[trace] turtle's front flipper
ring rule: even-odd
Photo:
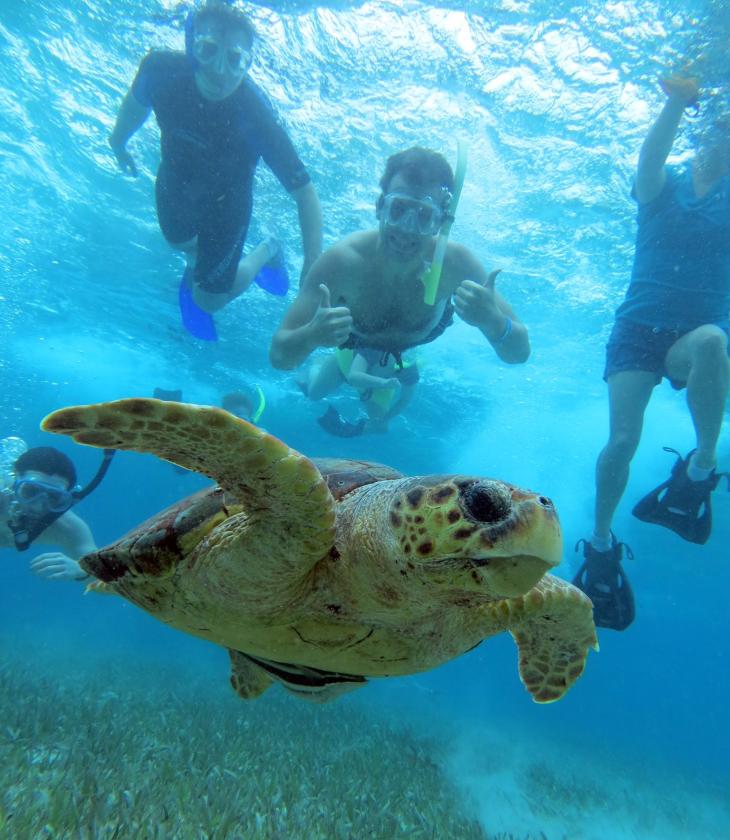
[[[536,702],[549,703],[560,699],[583,672],[589,650],[599,650],[590,599],[574,586],[551,575],[547,575],[524,596],[508,600],[509,618],[507,625],[519,648],[519,670],[522,681]]]
[[[241,501],[253,527],[255,518],[271,534],[279,534],[289,546],[281,546],[281,552],[295,551],[300,560],[317,560],[327,553],[334,542],[334,502],[324,479],[311,461],[255,426],[220,409],[144,398],[134,398],[105,403],[61,409],[47,416],[42,423],[43,430],[71,436],[76,442],[91,446],[151,453],[170,462],[209,476]]]

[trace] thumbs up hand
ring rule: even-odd
[[[325,284],[319,284],[320,298],[318,307],[309,325],[310,332],[314,338],[318,346],[330,347],[342,345],[349,337],[353,324],[353,320],[349,309],[345,306],[331,307],[330,291]]]
[[[484,327],[490,319],[499,316],[500,312],[495,296],[495,282],[500,270],[490,272],[485,282],[481,284],[471,280],[465,280],[458,286],[454,295],[454,303],[457,314],[466,322],[480,328]]]

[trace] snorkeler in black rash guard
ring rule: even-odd
[[[398,363],[404,350],[436,339],[450,325],[453,313],[480,330],[502,361],[518,364],[527,360],[530,350],[527,331],[507,301],[495,289],[496,271],[489,273],[466,247],[449,242],[445,247],[440,275],[432,286],[428,280],[444,227],[453,220],[455,175],[442,155],[428,149],[415,147],[389,157],[380,185],[382,192],[375,205],[379,228],[349,235],[325,252],[314,264],[273,339],[269,353],[273,366],[280,369],[295,369],[316,347],[337,347],[380,351],[385,362],[392,357]],[[319,369],[316,383],[309,380],[310,393],[321,397],[343,380],[334,354]]]
[[[154,109],[161,133],[161,160],[156,183],[157,214],[162,231],[170,245],[185,252],[189,263],[194,304],[208,314],[216,311],[245,291],[264,266],[277,257],[277,245],[267,239],[242,260],[241,256],[251,215],[253,180],[258,159],[262,157],[297,204],[304,256],[303,275],[321,252],[321,212],[316,191],[288,136],[258,87],[246,76],[251,63],[255,32],[249,20],[237,9],[211,0],[188,20],[186,28],[186,52],[152,51],[143,60],[133,83],[122,104],[109,143],[122,169],[136,176],[136,167],[126,144]]]
[[[63,551],[39,554],[30,561],[31,570],[43,578],[54,580],[86,580],[89,576],[79,567],[78,559],[97,549],[88,524],[71,510],[72,506],[95,489],[107,471],[113,452],[108,449],[94,479],[83,489],[76,488],[76,470],[68,457],[54,447],[34,447],[22,453],[12,465],[12,475],[2,475],[0,498],[0,547],[14,547],[19,551],[25,551],[35,542],[59,546]]]

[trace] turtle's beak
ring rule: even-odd
[[[510,598],[523,595],[536,585],[546,572],[555,565],[542,557],[531,555],[516,555],[507,557],[493,557],[482,559],[472,559],[471,564],[475,568],[484,589],[494,596],[501,598]]]
[[[470,563],[484,588],[494,596],[502,598],[516,597],[524,594],[537,584],[546,572],[559,565],[562,559],[562,537],[559,522],[552,502],[545,497],[513,487],[504,487],[509,493],[509,513],[504,522],[505,528],[500,527],[502,523],[491,533],[489,523],[484,523],[480,545],[470,558]]]

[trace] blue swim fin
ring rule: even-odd
[[[279,245],[277,253],[264,265],[254,279],[254,281],[260,288],[269,293],[276,296],[284,296],[288,292],[289,286],[289,278],[285,264],[283,252]]]
[[[218,337],[213,317],[199,307],[194,301],[192,293],[192,272],[189,267],[185,269],[179,288],[179,306],[183,325],[188,332],[195,337],[207,341],[216,341]]]

